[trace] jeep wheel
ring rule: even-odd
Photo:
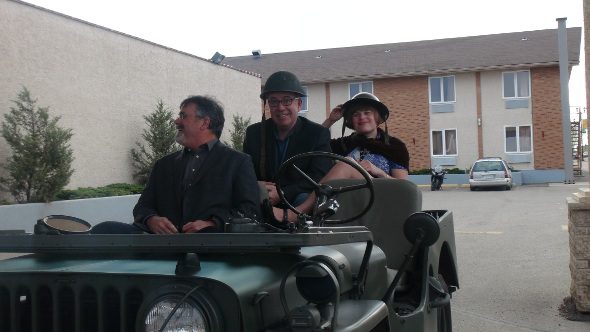
[[[437,309],[438,313],[437,314],[437,320],[438,332],[451,332],[452,330],[451,304],[449,300],[449,303]],[[447,284],[445,281],[443,276],[439,274],[438,278],[445,292],[449,293],[449,289]]]

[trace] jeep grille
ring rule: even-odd
[[[0,332],[68,332],[72,331],[90,332],[107,331],[111,332],[124,331],[134,331],[138,311],[144,298],[144,291],[140,284],[154,286],[153,282],[138,283],[137,276],[132,280],[125,276],[101,275],[68,275],[30,274],[26,275],[16,274],[4,274],[0,283]]]

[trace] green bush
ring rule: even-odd
[[[58,124],[60,116],[49,116],[49,107],[37,107],[37,100],[33,98],[27,89],[23,87],[16,100],[12,100],[15,106],[10,108],[10,112],[4,114],[4,120],[1,125],[0,130],[1,135],[6,141],[11,150],[6,162],[2,166],[6,172],[6,178],[0,178],[0,188],[9,192],[18,203],[39,202],[48,202],[55,199],[57,193],[69,183],[72,173],[73,151],[70,145],[70,140],[73,135],[72,129],[63,128]]]
[[[173,114],[171,110],[165,106],[164,102],[160,98],[156,105],[156,109],[151,113],[143,117],[148,126],[142,133],[143,142],[136,142],[136,146],[130,150],[132,161],[133,171],[133,175],[136,181],[143,185],[147,182],[151,171],[156,161],[161,158],[173,152],[178,151],[181,147],[175,143],[175,139],[177,132]]]
[[[424,169],[420,169],[412,171],[409,172],[410,175],[429,175],[431,174],[431,170],[430,168],[426,168]],[[451,169],[445,169],[448,175],[449,174],[465,174],[467,173],[465,169],[453,168]]]
[[[90,187],[79,188],[75,190],[62,190],[57,195],[57,200],[68,200],[90,198],[117,196],[139,194],[143,191],[144,185],[121,183],[116,183],[101,187],[94,188]]]

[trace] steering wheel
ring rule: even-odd
[[[303,215],[306,219],[310,219],[314,221],[320,220],[317,214],[320,205],[330,199],[342,193],[364,189],[368,189],[370,193],[369,201],[361,212],[352,217],[343,219],[323,220],[320,221],[327,224],[341,224],[349,222],[362,216],[371,208],[374,200],[374,188],[371,175],[361,166],[356,162],[348,158],[333,153],[325,152],[308,152],[291,157],[282,164],[279,169],[276,178],[276,182],[277,192],[282,202],[291,210],[299,216]],[[318,183],[296,165],[298,162],[313,158],[326,158],[343,162],[359,172],[365,182],[359,184],[337,187]],[[313,207],[311,216],[308,215],[294,207],[285,197],[281,184],[281,180],[289,169],[293,169],[300,174],[304,181],[311,185],[316,196]]]

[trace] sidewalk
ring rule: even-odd
[[[576,183],[579,182],[589,182],[589,172],[588,157],[586,157],[582,162],[582,176],[580,177],[575,177]]]
[[[574,176],[575,184],[576,185],[581,185],[590,186],[590,181],[588,159],[590,158],[585,158],[582,162],[582,175],[580,176]],[[573,184],[555,183],[551,183],[548,185],[553,186],[570,186]]]

